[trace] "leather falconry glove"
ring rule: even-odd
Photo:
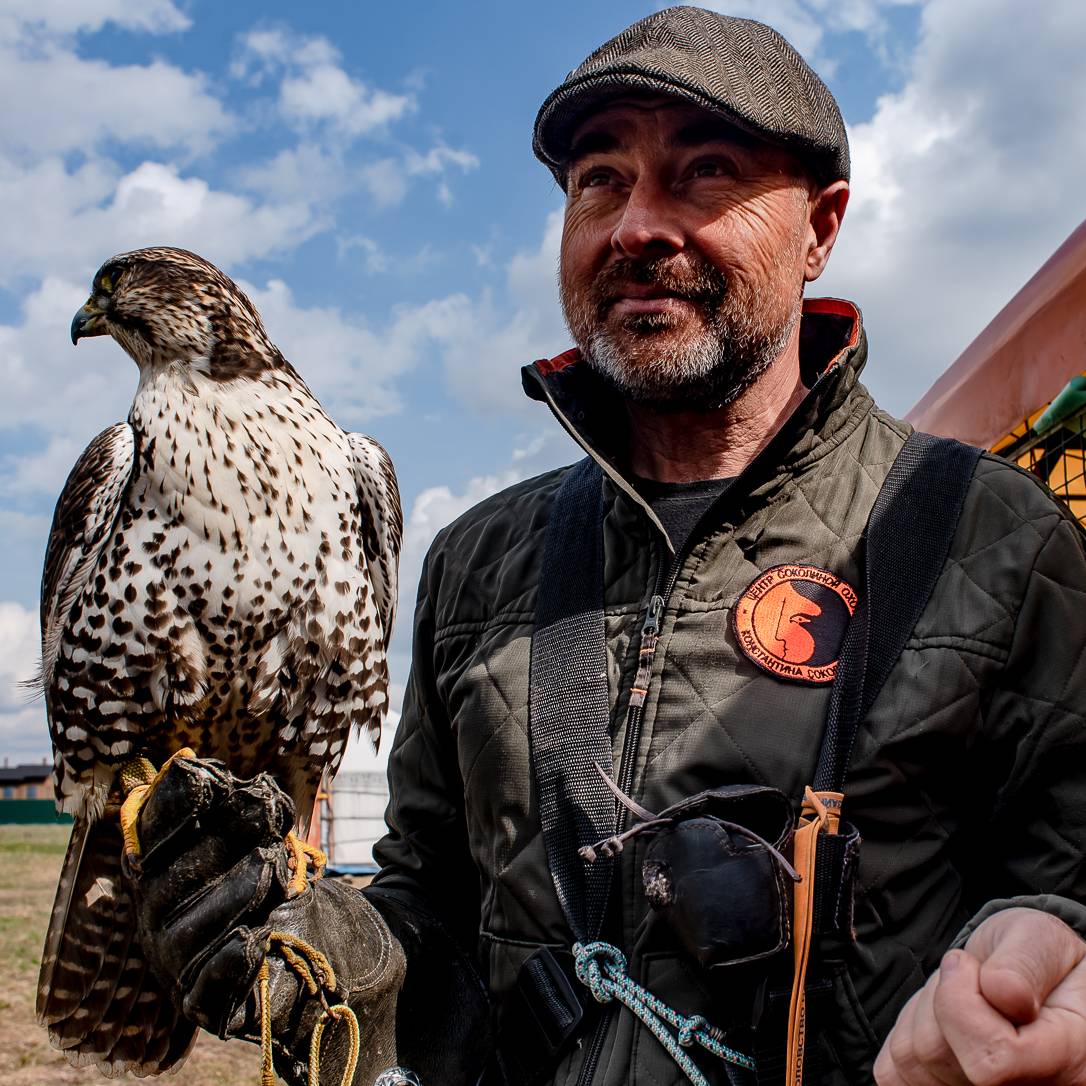
[[[405,970],[403,950],[381,917],[357,891],[332,880],[317,881],[295,899],[285,900],[290,873],[284,839],[294,822],[293,803],[266,773],[245,781],[232,776],[219,762],[178,758],[170,764],[144,804],[138,826],[143,856],[131,873],[140,943],[151,967],[186,1016],[216,1035],[260,1042],[262,1009],[257,978],[266,959],[268,1004],[276,1073],[293,1086],[307,1083],[311,1036],[327,1005],[348,1004],[361,1026],[361,1046],[354,1084],[370,1086],[381,1072],[396,1065],[395,1025],[397,996]],[[338,1086],[349,1058],[350,1032],[343,1020],[326,1023],[320,1045],[320,1084]]]

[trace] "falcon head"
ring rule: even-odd
[[[286,364],[267,336],[256,308],[234,282],[210,263],[192,252],[169,247],[152,247],[121,254],[106,261],[95,275],[90,296],[70,324],[73,344],[88,336],[111,335],[142,368],[179,364],[223,380],[252,376],[270,367]]]

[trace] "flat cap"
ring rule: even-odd
[[[532,149],[561,183],[573,133],[588,111],[625,92],[673,95],[721,115],[740,128],[769,142],[794,150],[822,183],[850,176],[848,139],[837,101],[816,73],[777,31],[756,21],[723,15],[692,6],[669,7],[635,23],[588,56],[543,103],[536,118]]]

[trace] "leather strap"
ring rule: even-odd
[[[800,876],[794,890],[793,929],[793,983],[789,1007],[787,1049],[788,1086],[801,1086],[802,1082],[807,1030],[806,1009],[806,975],[814,940],[815,900],[819,886],[816,876],[819,842],[822,835],[836,835],[843,796],[839,793],[815,793],[808,786],[802,807],[798,826],[793,839],[793,863]]]

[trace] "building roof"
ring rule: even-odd
[[[47,764],[38,763],[36,764],[23,764],[10,767],[6,766],[0,767],[0,784],[13,784],[25,782],[32,782],[46,780],[51,777],[52,767]]]
[[[1007,304],[907,414],[906,419],[917,429],[990,448],[1058,394],[1070,378],[1086,369],[1086,222],[1080,225],[1018,293]]]

